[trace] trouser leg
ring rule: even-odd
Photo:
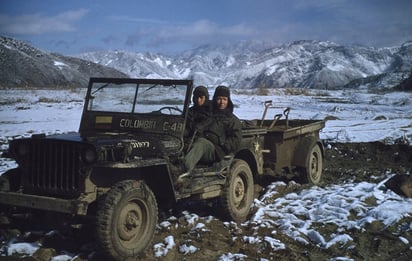
[[[215,159],[215,149],[214,144],[210,141],[204,138],[199,138],[193,142],[192,146],[187,154],[184,159],[184,164],[187,172],[189,172],[193,170],[193,169],[200,160],[208,162],[214,161]]]

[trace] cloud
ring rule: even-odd
[[[135,23],[142,24],[168,24],[171,22],[163,21],[164,20],[149,19],[139,18],[127,16],[108,16],[108,18],[114,21],[123,22]]]
[[[256,39],[276,40],[280,42],[287,42],[304,39],[323,40],[333,41],[340,44],[359,44],[380,47],[398,45],[408,40],[412,34],[412,21],[409,16],[412,12],[412,2],[409,0],[403,0],[393,1],[387,0],[365,1],[343,0],[290,0],[288,5],[280,5],[275,9],[271,19],[266,19],[266,24],[261,23],[261,26],[257,26],[260,30],[256,32]]]
[[[172,43],[175,44],[179,43],[190,44],[201,44],[211,42],[223,42],[229,39],[237,38],[241,39],[245,38],[249,38],[255,34],[257,30],[250,26],[244,24],[240,24],[228,26],[222,26],[208,20],[198,20],[192,23],[181,25],[182,24],[161,23],[157,23],[150,26],[145,25],[136,29],[134,33],[127,36],[126,45],[130,46],[134,46],[141,44],[145,41],[147,45],[159,46]]]
[[[252,34],[255,30],[252,28],[243,24],[241,24],[230,26],[221,26],[216,23],[212,22],[208,20],[198,20],[193,23],[182,26],[171,26],[164,28],[159,36],[167,38],[197,37],[212,37],[229,35],[232,36],[248,36]]]
[[[78,9],[80,10],[69,11],[58,14],[54,16],[46,16],[39,14],[26,15],[18,16],[14,16],[0,15],[0,32],[5,33],[16,35],[38,35],[47,33],[64,32],[72,32],[77,30],[74,24],[78,21],[88,13],[88,9]]]

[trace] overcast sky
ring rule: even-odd
[[[408,40],[412,40],[412,0],[235,0],[76,0],[0,0],[0,35],[17,38],[45,51],[62,53],[67,55],[100,50],[125,50],[139,52],[173,53],[193,48],[202,44],[214,43],[218,44],[251,39],[286,43],[297,40],[327,40],[342,44],[358,44],[379,47],[398,45]]]

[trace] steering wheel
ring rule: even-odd
[[[168,106],[164,106],[166,107],[162,107],[157,111],[160,112],[161,114],[178,115],[179,115],[183,113],[183,112],[180,108],[176,107]]]

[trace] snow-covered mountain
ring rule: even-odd
[[[78,57],[103,65],[113,67],[133,77],[156,78],[193,78],[197,84],[212,85],[225,84],[239,88],[256,88],[267,87],[272,88],[281,87],[330,88],[353,87],[392,88],[410,75],[412,68],[412,41],[407,42],[402,45],[388,48],[379,48],[359,46],[343,46],[332,42],[314,41],[297,41],[287,44],[274,46],[267,43],[247,42],[242,42],[236,45],[216,46],[202,46],[175,56],[147,53],[138,53],[119,51],[96,52],[80,54]]]
[[[120,77],[194,79],[196,85],[201,84],[211,86],[224,84],[238,88],[282,88],[293,87],[326,89],[341,88],[393,88],[412,76],[412,40],[400,46],[381,48],[358,46],[344,46],[331,42],[304,40],[281,45],[267,42],[250,41],[218,46],[206,45],[174,55],[168,55],[120,51],[106,51],[80,54],[75,57],[70,57],[59,54],[42,51],[15,39],[0,36],[0,86],[6,87],[25,86],[86,86],[89,77]]]
[[[84,60],[78,58],[65,56],[55,53],[49,53],[35,48],[26,43],[17,40],[12,38],[0,36],[0,87],[63,87],[86,87],[90,77],[126,77],[128,76],[113,68],[107,67]]]

